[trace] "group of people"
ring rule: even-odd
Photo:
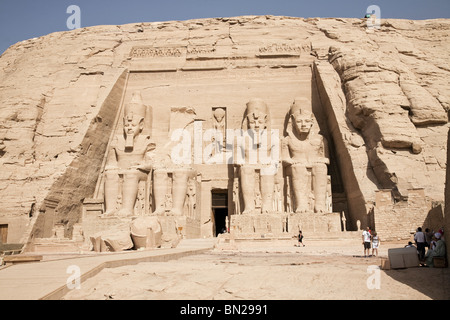
[[[378,249],[380,245],[380,239],[377,233],[378,232],[372,231],[370,227],[367,227],[363,232],[362,237],[364,249],[364,257],[377,256],[378,256]],[[369,253],[372,248],[372,254]]]
[[[426,228],[424,233],[421,227],[418,227],[414,236],[414,239],[416,246],[421,266],[431,267],[435,266],[434,265],[433,257],[445,257],[446,253],[446,250],[444,238],[444,231],[442,227],[439,231],[435,232],[427,228]],[[428,248],[428,250],[425,249]]]

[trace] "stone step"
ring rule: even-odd
[[[22,254],[18,254],[14,255],[4,256],[3,260],[6,265],[23,263],[36,262],[40,261],[44,258],[43,257],[42,255]]]
[[[219,235],[218,239],[233,239],[236,241],[268,241],[272,240],[281,241],[290,241],[298,239],[296,234],[289,234],[289,233],[281,235],[265,234],[259,234],[255,233],[251,234],[244,234],[242,233],[234,235],[234,236],[228,233],[224,233]],[[313,241],[330,241],[349,240],[356,241],[361,240],[361,232],[357,231],[350,232],[346,232],[310,233],[303,233],[304,240]]]

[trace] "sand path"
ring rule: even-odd
[[[381,257],[387,257],[388,248],[398,248],[403,246],[404,242],[382,243],[378,257],[361,258],[362,245],[356,241],[342,240],[344,241],[310,241],[306,247],[295,247],[293,242],[272,243],[266,242],[247,244],[240,244],[233,250],[225,250],[215,249],[202,254],[189,256],[166,262],[153,262],[102,270],[98,275],[83,282],[80,289],[69,292],[63,299],[84,299],[97,300],[101,299],[178,300],[182,299],[195,300],[283,300],[320,299],[331,300],[338,299],[351,300],[358,299],[367,300],[406,299],[415,300],[438,299],[450,299],[450,273],[448,268],[414,268],[391,270],[379,270]]]

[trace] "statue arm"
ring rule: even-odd
[[[288,137],[284,137],[286,138],[283,138],[281,148],[281,156],[283,165],[292,165],[294,162],[290,155],[288,143]]]
[[[324,138],[322,138],[321,145],[321,152],[320,157],[315,161],[318,163],[323,163],[328,165],[330,163],[329,158],[329,152],[328,143],[326,139]]]
[[[156,148],[156,147],[155,143],[152,142],[148,144],[146,151],[144,155],[143,161],[138,167],[137,165],[137,169],[148,172],[152,170],[153,166],[154,155],[154,151]]]
[[[117,142],[117,138],[115,138],[112,143],[110,149],[108,153],[105,167],[105,171],[116,169],[118,168],[117,158],[116,149]]]
[[[329,159],[329,148],[328,143],[326,139],[327,138],[323,138],[323,143],[324,157],[328,159]]]
[[[237,136],[237,135],[233,137],[233,146],[232,144],[234,159],[234,164],[236,167],[240,167],[241,165],[245,164],[246,157],[245,146],[245,141],[242,141],[243,137],[241,136]]]

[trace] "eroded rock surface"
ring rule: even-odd
[[[399,198],[406,196],[409,188],[425,188],[426,195],[435,201],[443,201],[446,163],[447,114],[450,108],[449,64],[448,55],[450,48],[450,21],[445,19],[417,21],[385,19],[378,30],[370,31],[363,19],[309,19],[271,16],[246,16],[240,17],[132,24],[117,26],[100,26],[55,33],[14,44],[0,56],[0,200],[2,221],[16,226],[10,232],[10,242],[24,242],[31,231],[31,225],[46,197],[58,195],[59,201],[55,222],[67,224],[66,235],[71,236],[71,226],[79,221],[80,201],[93,192],[109,135],[108,126],[114,119],[114,115],[100,112],[108,97],[120,90],[124,70],[131,68],[151,71],[167,69],[193,71],[199,68],[238,70],[289,68],[289,59],[300,57],[311,64],[318,60],[332,66],[342,86],[335,88],[342,99],[344,117],[338,126],[348,128],[347,135],[342,137],[355,169],[354,173],[366,202],[374,201],[376,189],[394,188]],[[273,62],[274,57],[286,60],[282,63]],[[36,237],[40,235],[38,222],[35,227]],[[98,142],[106,130],[106,141]]]

